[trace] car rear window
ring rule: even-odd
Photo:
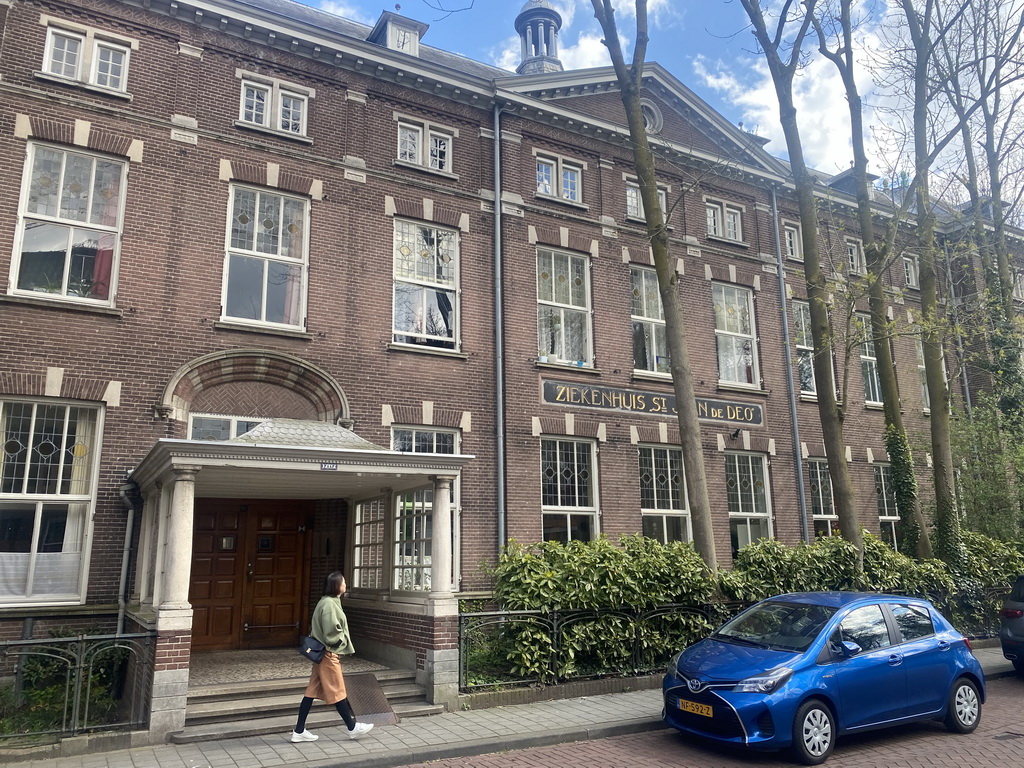
[[[934,634],[934,626],[929,612],[920,606],[900,604],[891,606],[891,611],[902,636],[903,641],[907,642],[921,638],[930,636]]]

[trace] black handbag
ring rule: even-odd
[[[310,636],[302,636],[300,640],[298,651],[300,655],[314,663],[320,663],[325,653],[325,647],[321,642]]]

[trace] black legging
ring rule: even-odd
[[[303,697],[300,706],[296,725],[294,729],[295,733],[302,733],[305,729],[306,720],[314,701],[313,697]],[[340,701],[335,704],[337,710],[345,722],[347,727],[350,731],[355,727],[356,719],[351,706],[347,698]]]

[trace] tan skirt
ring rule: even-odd
[[[327,704],[331,705],[347,698],[347,693],[339,656],[327,650],[319,664],[313,664],[310,679],[305,691],[304,696],[321,700]]]

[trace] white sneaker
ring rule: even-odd
[[[370,731],[374,727],[372,723],[363,723],[357,722],[354,727],[354,728],[348,731],[348,735],[350,739],[356,739]]]
[[[290,740],[294,743],[307,742],[312,742],[318,740],[318,735],[312,733],[307,730],[303,730],[301,733],[293,731],[290,736]]]

